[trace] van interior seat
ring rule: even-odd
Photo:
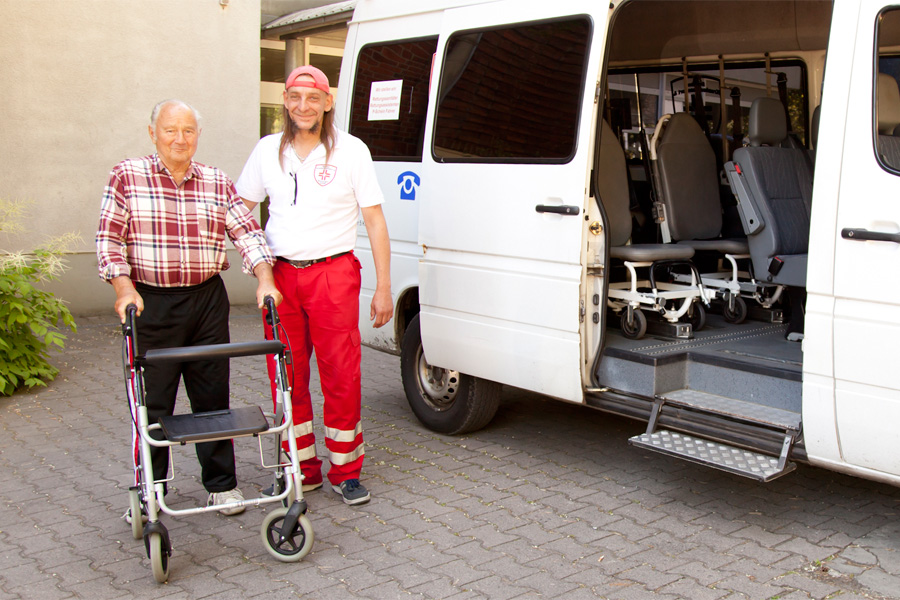
[[[694,253],[693,248],[668,244],[627,244],[631,237],[632,219],[626,158],[623,149],[610,125],[604,120],[602,124],[598,162],[598,174],[597,181],[599,197],[605,209],[608,221],[607,234],[611,257],[629,261],[644,262],[662,260],[690,259]]]
[[[747,186],[733,186],[742,213],[754,270],[759,280],[791,286],[805,287],[810,223],[813,173],[811,163],[802,149],[778,147],[787,135],[786,117],[781,102],[774,98],[757,98],[752,104],[749,119],[749,132],[750,146],[736,149],[733,163],[739,166],[738,173]],[[746,211],[751,209],[759,216],[754,228],[747,227]],[[746,188],[749,197],[741,197],[740,187]],[[726,171],[734,171],[733,167],[726,166]]]
[[[878,150],[882,160],[890,166],[896,168],[900,168],[900,126],[900,89],[896,80],[893,76],[883,73],[879,73],[877,79],[877,108],[878,130]]]
[[[720,239],[723,221],[716,156],[706,136],[694,118],[687,112],[670,115],[657,142],[655,163],[660,190],[660,200],[665,205],[666,225],[673,241],[692,246],[696,251],[705,250],[731,254],[748,254],[749,250],[746,239]]]

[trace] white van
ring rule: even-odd
[[[363,329],[364,343],[401,355],[403,382],[413,411],[426,426],[442,433],[460,433],[486,426],[497,409],[502,384],[648,422],[647,432],[631,443],[765,481],[793,470],[795,460],[900,485],[900,351],[900,140],[893,129],[900,124],[900,9],[881,0],[793,1],[597,0],[360,0],[349,28],[337,103],[339,125],[368,143],[376,163],[392,240],[393,328]],[[374,292],[374,272],[364,228],[359,228],[364,297]],[[805,312],[805,336],[800,343],[784,338]],[[655,275],[636,275],[648,263]]]

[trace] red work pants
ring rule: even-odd
[[[364,456],[364,450],[361,426],[361,357],[359,324],[360,262],[350,253],[300,269],[278,260],[274,268],[275,283],[285,299],[277,310],[291,351],[291,364],[287,365],[288,379],[292,389],[292,409],[302,470],[307,484],[322,481],[321,460],[317,457],[313,429],[313,413],[309,388],[311,354],[314,349],[324,398],[324,422],[326,446],[331,464],[327,479],[333,484],[359,478]],[[274,397],[274,359],[270,356],[267,364]],[[266,324],[267,338],[271,339],[271,328]]]

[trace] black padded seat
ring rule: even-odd
[[[711,240],[690,240],[678,242],[681,245],[687,245],[691,247],[696,251],[711,251],[735,255],[744,255],[749,254],[749,245],[746,239],[713,239]]]
[[[598,191],[609,221],[607,233],[612,257],[644,262],[656,260],[688,259],[693,256],[693,249],[674,249],[668,244],[641,244],[627,245],[631,235],[632,220],[626,158],[616,136],[609,124],[603,120],[598,160],[600,167],[598,174]]]
[[[811,163],[803,150],[777,146],[787,136],[787,126],[783,108],[780,101],[774,98],[757,98],[751,107],[749,122],[750,147],[738,148],[734,154],[735,167],[726,166],[726,171],[740,173],[741,179],[735,191],[748,239],[751,257],[757,277],[773,283],[805,288],[811,209],[813,172]],[[743,191],[748,197],[740,197]]]
[[[656,170],[660,187],[660,198],[666,209],[666,225],[672,240],[691,246],[696,250],[714,251],[725,254],[745,254],[749,252],[746,242],[720,238],[723,222],[717,165],[714,152],[701,128],[689,113],[677,113],[668,117],[657,144]]]
[[[639,244],[610,247],[610,257],[635,262],[649,262],[661,260],[686,260],[691,258],[694,254],[694,249],[688,246],[682,246],[671,244]]]

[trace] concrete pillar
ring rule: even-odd
[[[301,37],[300,39],[290,39],[286,40],[285,55],[285,76],[289,75],[292,70],[300,66],[308,65],[308,53],[306,39]]]

